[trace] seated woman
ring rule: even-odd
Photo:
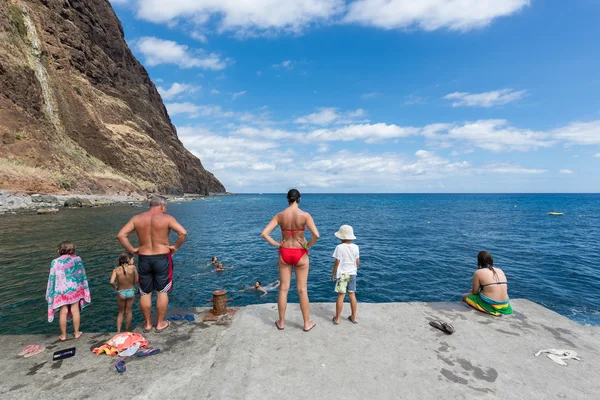
[[[478,255],[478,270],[474,273],[471,292],[463,295],[462,300],[468,305],[476,310],[496,316],[508,315],[513,313],[509,300],[506,277],[503,271],[498,268],[494,268],[493,259],[490,253],[482,250]]]

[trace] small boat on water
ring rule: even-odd
[[[548,212],[548,215],[555,216],[562,216],[565,214],[561,212]]]

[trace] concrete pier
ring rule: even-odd
[[[244,307],[228,325],[176,322],[165,332],[144,334],[151,346],[161,348],[161,354],[145,358],[127,357],[127,372],[118,375],[113,364],[120,358],[92,354],[91,350],[113,337],[110,333],[85,333],[80,339],[59,342],[56,335],[0,336],[0,345],[4,354],[0,369],[0,398],[7,399],[263,399],[512,399],[591,399],[600,397],[600,327],[585,327],[529,301],[513,300],[514,316],[494,318],[469,309],[458,303],[413,303],[359,304],[359,324],[354,325],[347,320],[350,308],[346,303],[341,324],[333,326],[334,304],[312,304],[312,316],[317,325],[310,333],[303,332],[298,304],[289,304],[285,330],[279,332],[274,325],[277,314],[276,304]],[[583,361],[568,360],[568,366],[560,366],[544,356],[534,357],[536,351],[549,348],[575,350]],[[45,352],[27,359],[15,356],[23,346],[33,343],[48,347]],[[452,323],[456,330],[452,336],[428,326],[428,321],[438,319]],[[73,346],[77,346],[77,356],[53,363],[52,352]],[[193,309],[199,322],[204,309]]]

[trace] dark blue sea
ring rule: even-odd
[[[336,297],[330,278],[333,263],[331,255],[338,241],[332,234],[343,224],[353,225],[361,251],[361,263],[357,283],[358,302],[460,301],[461,294],[469,290],[479,250],[492,252],[496,265],[504,269],[509,281],[509,293],[512,298],[527,298],[582,324],[600,325],[600,275],[597,264],[600,254],[600,194],[488,195],[436,194],[305,194],[300,206],[313,215],[322,238],[310,252],[309,296],[312,302],[334,302]],[[116,239],[117,231],[141,208],[119,206],[105,208],[65,210],[56,215],[0,215],[0,334],[58,333],[58,321],[50,325],[46,319],[45,289],[51,260],[55,257],[55,246],[62,240],[74,240],[85,265],[92,295],[92,304],[82,311],[82,331],[113,331],[117,311],[116,297],[108,282],[121,249]],[[276,212],[286,207],[285,195],[239,195],[169,205],[169,210],[188,231],[188,240],[174,257],[174,288],[170,304],[175,307],[206,306],[213,289],[227,288],[236,305],[276,302],[276,291],[260,298],[256,293],[240,291],[257,280],[268,283],[278,279],[276,251],[260,238],[260,232]],[[214,254],[234,269],[217,273],[208,264]],[[141,315],[136,300],[133,322],[141,322]],[[563,217],[548,216],[549,211],[565,212]],[[289,301],[296,302],[297,298],[292,290]],[[278,229],[273,237],[280,238]]]

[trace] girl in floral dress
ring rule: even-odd
[[[60,314],[59,323],[61,331],[60,340],[64,341],[67,337],[67,322],[73,320],[74,336],[77,340],[83,333],[79,331],[80,323],[80,310],[89,304],[91,300],[87,278],[83,263],[80,257],[75,254],[76,248],[73,242],[64,241],[58,245],[58,251],[59,257],[52,261],[47,287],[46,298],[48,305],[48,321],[53,322],[56,311],[60,310]]]

